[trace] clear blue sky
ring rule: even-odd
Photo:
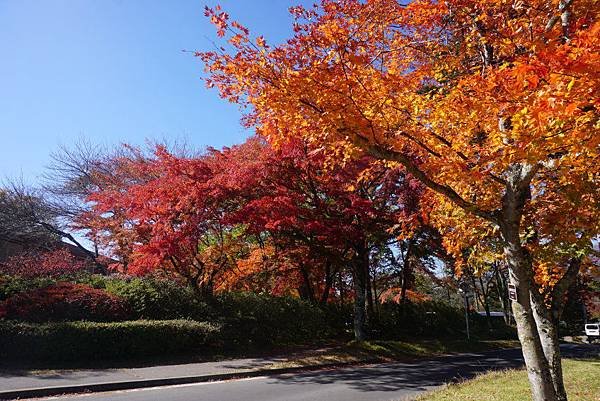
[[[288,7],[303,2],[296,0],[0,0],[0,143],[0,178],[21,176],[33,184],[49,161],[48,154],[60,144],[66,145],[84,136],[93,143],[111,145],[123,142],[143,144],[146,139],[183,139],[200,148],[207,146],[220,147],[242,141],[250,134],[240,126],[238,108],[218,98],[216,91],[206,89],[201,79],[202,66],[199,60],[181,50],[209,50],[216,37],[213,28],[203,14],[203,6],[219,4],[234,18],[249,27],[253,32],[263,34],[270,43],[283,41],[291,33],[291,18],[287,11]]]

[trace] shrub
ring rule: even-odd
[[[432,301],[416,303],[408,302],[404,304],[388,303],[381,304],[379,319],[373,323],[373,329],[378,337],[394,339],[410,336],[441,337],[439,336],[456,336],[463,333],[464,327],[464,316],[461,311],[441,302]]]
[[[329,337],[333,331],[326,319],[325,312],[315,306],[296,298],[267,296],[250,293],[227,293],[219,296],[217,300],[217,310],[222,319],[224,333],[223,338],[225,342],[234,345],[248,345],[265,346],[275,344],[298,343]]]
[[[40,288],[46,287],[56,282],[55,278],[46,277],[28,278],[17,276],[0,275],[0,301],[3,301],[12,296],[19,293]]]
[[[318,306],[324,312],[324,322],[327,322],[328,330],[327,337],[345,337],[349,335],[353,335],[353,327],[354,305],[351,303],[338,304],[330,303],[329,304]]]
[[[404,304],[388,303],[381,305],[379,319],[372,324],[376,337],[394,339],[418,336],[431,338],[450,337],[463,337],[466,331],[464,311],[443,302],[435,301],[426,301],[428,302],[414,303],[408,302]],[[486,318],[472,312],[469,316],[471,334],[481,337],[485,337],[491,335],[495,338],[514,338],[516,332],[504,323],[502,318],[492,319],[492,325],[493,333],[490,333]]]
[[[29,278],[44,277],[55,277],[66,276],[85,272],[89,266],[89,261],[85,261],[75,258],[67,249],[55,249],[46,251],[35,251],[22,253],[11,257],[4,262],[0,263],[0,273],[7,275]]]
[[[106,323],[88,322],[60,322],[40,324],[5,321],[0,323],[0,361],[66,361],[132,359],[156,355],[171,355],[208,350],[217,343],[219,327],[210,323],[181,320],[167,320],[165,321],[133,321]]]
[[[104,290],[127,301],[131,309],[131,318],[136,319],[192,319],[202,321],[213,318],[213,312],[207,304],[199,300],[197,295],[189,286],[185,286],[171,280],[148,277],[110,277],[95,275],[82,277],[79,281]]]
[[[475,313],[471,313],[469,317],[471,326],[471,332],[480,337],[491,337],[495,339],[516,339],[517,335],[516,328],[506,324],[503,317],[497,316],[492,316],[489,323],[486,316]],[[464,323],[464,316],[463,318],[463,325]],[[490,322],[491,324],[491,331],[490,328]]]
[[[76,320],[104,321],[123,320],[127,318],[129,313],[126,301],[107,292],[84,285],[66,282],[60,282],[50,286],[19,293],[0,303],[0,317],[35,322]]]

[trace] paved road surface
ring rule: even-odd
[[[479,372],[494,369],[502,369],[521,366],[523,362],[520,350],[505,350],[476,354],[465,354],[411,362],[379,364],[367,366],[284,375],[218,382],[135,390],[111,392],[59,397],[53,400],[78,401],[264,401],[381,401],[410,399],[417,394],[434,388],[454,380],[471,377]],[[591,346],[567,346],[562,351],[567,356],[580,356],[591,351],[597,355],[600,348]]]

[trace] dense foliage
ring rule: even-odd
[[[506,321],[516,323],[535,401],[564,401],[558,329],[565,306],[593,304],[589,290],[598,274],[597,240],[600,229],[599,152],[599,1],[416,0],[404,5],[394,0],[322,0],[310,7],[292,7],[293,33],[289,40],[273,47],[261,36],[255,37],[219,7],[205,10],[224,42],[216,51],[197,52],[206,68],[208,87],[216,87],[222,97],[244,108],[244,125],[258,134],[240,145],[198,153],[159,144],[146,149],[129,146],[103,154],[84,147],[62,153],[53,169],[59,180],[49,193],[67,198],[60,208],[23,190],[0,191],[0,233],[13,226],[35,238],[44,227],[55,237],[68,238],[99,266],[99,253],[87,251],[61,228],[67,220],[107,254],[111,277],[90,276],[69,253],[19,255],[0,265],[0,316],[33,321],[53,320],[188,319],[216,322],[219,346],[263,346],[347,335],[351,318],[354,338],[410,336],[459,335],[462,331],[461,296],[473,292],[475,308],[485,312],[485,318],[472,314],[474,332],[510,335],[502,322],[492,319],[492,309],[502,310]],[[516,299],[509,301],[508,287],[513,284]]]
[[[40,362],[57,361],[70,361],[123,359],[124,355],[129,360],[152,356],[179,355],[192,352],[205,352],[218,343],[219,327],[209,323],[183,320],[147,321],[146,320],[107,323],[87,322],[65,322],[40,324],[0,321],[0,361],[36,361]]]
[[[218,301],[217,310],[223,325],[223,340],[232,346],[261,346],[291,343],[302,343],[309,339],[342,338],[347,337],[346,327],[339,317],[335,319],[328,319],[327,313],[316,306],[297,298],[289,297],[276,297],[262,296],[250,293],[227,293],[219,297]]]
[[[174,319],[192,319],[200,321],[209,320],[214,314],[211,307],[199,299],[191,287],[170,280],[155,278],[150,276],[146,277],[118,276],[107,277],[98,275],[81,277],[78,281],[103,290],[126,301],[130,310],[129,319],[149,319],[153,320]]]
[[[564,305],[564,294],[580,273],[593,273],[594,241],[600,231],[599,153],[600,77],[598,73],[600,34],[600,8],[597,1],[419,0],[406,4],[393,0],[323,0],[311,7],[291,7],[294,20],[292,38],[274,47],[262,36],[252,37],[250,31],[219,8],[205,10],[220,37],[227,38],[219,50],[197,53],[206,65],[208,87],[216,87],[223,98],[243,106],[246,114],[244,122],[272,143],[285,146],[289,140],[301,140],[325,150],[331,159],[357,160],[368,155],[394,167],[401,166],[427,188],[426,196],[432,209],[431,221],[442,231],[446,247],[462,263],[465,248],[482,247],[495,242],[499,245],[486,251],[491,254],[503,253],[518,298],[512,305],[531,382],[533,400],[567,400],[562,380],[557,327]]]
[[[18,276],[27,278],[44,277],[55,277],[73,275],[84,272],[89,269],[90,265],[89,261],[78,259],[66,249],[53,249],[51,250],[39,250],[20,253],[10,257],[5,261],[0,263],[0,274],[14,276]]]
[[[14,276],[0,275],[0,301],[3,301],[12,296],[21,292],[46,287],[56,282],[55,279],[48,277],[27,278],[19,276]]]
[[[351,338],[352,320],[352,304],[333,304],[319,305],[295,297],[241,292],[228,292],[218,295],[209,303],[199,300],[192,288],[169,280],[147,277],[87,275],[77,277],[78,283],[57,282],[50,278],[43,282],[39,279],[4,278],[8,289],[20,288],[20,292],[13,294],[0,304],[4,319],[0,319],[0,343],[27,345],[28,351],[22,358],[34,361],[75,359],[78,352],[87,355],[98,351],[109,338],[116,343],[107,348],[107,354],[95,357],[99,359],[121,358],[116,351],[132,346],[135,357],[154,354],[164,356],[181,353],[184,347],[168,341],[188,343],[181,333],[159,339],[156,347],[136,343],[149,341],[161,327],[172,325],[161,320],[186,319],[173,324],[178,327],[190,327],[200,321],[210,326],[210,345],[189,348],[189,355],[201,356],[210,353],[254,349],[292,344],[314,343],[323,340],[345,340]],[[464,338],[464,316],[462,311],[444,301],[407,302],[383,302],[369,319],[367,325],[372,338],[392,339],[429,338]],[[472,335],[490,337],[484,318],[471,314]],[[511,336],[501,318],[491,335],[497,337]],[[9,358],[17,357],[8,345],[4,351]],[[134,322],[114,322],[131,319],[153,319]],[[98,334],[100,345],[89,345]],[[111,322],[115,324],[94,324],[92,320]],[[90,351],[82,352],[79,347],[93,347]],[[145,329],[153,333],[146,337],[141,334]],[[82,337],[76,340],[79,331],[83,331]],[[125,338],[131,330],[134,337]],[[70,344],[71,340],[82,344]]]
[[[415,337],[424,338],[463,338],[465,334],[465,320],[464,311],[453,307],[446,303],[437,301],[428,301],[416,303],[407,303],[400,305],[390,302],[382,304],[378,318],[373,324],[373,328],[379,337],[386,339],[409,338]],[[506,325],[501,317],[492,319],[492,330],[490,331],[485,317],[471,313],[469,319],[471,335],[483,338],[492,337],[498,339],[502,338],[511,339],[517,335],[514,329]]]
[[[128,303],[125,299],[109,294],[104,291],[80,284],[65,282],[59,282],[49,286],[18,293],[0,303],[0,318],[12,319],[33,322],[63,321],[86,320],[103,322],[125,320],[129,315]]]

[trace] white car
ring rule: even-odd
[[[594,341],[595,340],[600,338],[600,323],[590,323],[585,325],[585,333],[587,337],[588,342],[590,343]]]

